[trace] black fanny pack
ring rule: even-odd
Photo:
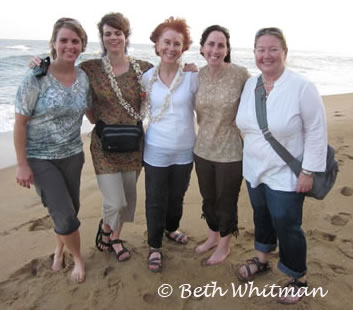
[[[143,130],[142,121],[138,121],[136,125],[109,125],[105,124],[101,119],[96,124],[96,131],[97,135],[100,139],[102,146],[103,151],[110,152],[135,152],[139,150],[140,142],[143,135]]]

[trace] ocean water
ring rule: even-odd
[[[0,132],[5,132],[13,130],[14,116],[14,102],[17,89],[25,73],[28,69],[27,64],[32,57],[38,55],[43,56],[47,56],[49,52],[48,42],[36,40],[6,40],[0,39]],[[321,95],[327,95],[353,92],[353,56],[342,53],[334,53],[311,51],[291,51],[290,49],[287,60],[287,66],[293,70],[305,76],[316,84]],[[238,48],[234,47],[232,50],[232,62],[247,67],[251,74],[256,74],[259,72],[255,65],[252,48]],[[155,64],[158,63],[158,58],[154,53],[153,45],[141,44],[133,44],[128,48],[128,53],[136,58],[143,59]],[[199,47],[193,46],[190,50],[184,53],[183,58],[183,62],[192,62],[200,67],[206,64],[199,52]],[[100,57],[100,48],[99,43],[94,42],[88,44],[86,51],[80,57],[79,62],[88,59]]]

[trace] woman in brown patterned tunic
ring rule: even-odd
[[[143,95],[139,81],[142,73],[152,67],[150,63],[133,59],[127,56],[126,52],[130,30],[129,22],[121,13],[111,13],[104,16],[98,25],[104,58],[85,61],[80,66],[88,75],[92,92],[92,100],[93,108],[88,116],[89,120],[94,123],[100,119],[107,124],[136,124],[136,121],[121,104],[122,99],[112,87],[109,74],[113,75],[123,98],[128,102],[135,112],[139,114]],[[133,222],[136,204],[136,182],[142,166],[142,140],[139,151],[122,153],[108,153],[103,151],[100,141],[94,128],[91,137],[91,153],[99,187],[103,196],[102,219],[99,225],[96,241],[97,248],[102,251],[110,250],[114,251],[119,261],[124,261],[130,258],[131,253],[123,246],[120,236],[124,222]]]

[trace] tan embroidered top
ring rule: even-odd
[[[79,65],[88,75],[92,92],[92,104],[94,111],[97,120],[102,120],[107,124],[136,124],[136,120],[131,116],[128,113],[120,104],[107,75],[104,70],[103,64],[101,59],[96,59],[83,62]],[[96,174],[102,174],[115,173],[125,171],[137,171],[141,169],[142,165],[142,154],[143,142],[142,140],[139,152],[115,153],[108,153],[102,151],[101,143],[94,129],[91,134],[91,146],[90,146],[92,158]],[[141,106],[141,93],[136,74],[131,64],[130,64],[128,72],[122,74],[116,77],[117,82],[126,101],[139,113]],[[143,72],[147,71],[153,65],[144,61],[136,60]]]
[[[239,129],[236,127],[234,122],[239,103],[242,90],[246,81],[250,76],[246,68],[233,64],[229,64],[220,74],[216,80],[212,80],[207,66],[200,69],[200,86],[196,98],[196,106],[197,120],[199,128],[196,142],[194,152],[198,157],[217,162],[227,162],[240,161],[242,158],[242,143]]]

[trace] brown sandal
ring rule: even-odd
[[[269,262],[263,263],[259,261],[258,257],[254,257],[246,261],[246,263],[239,266],[236,271],[236,275],[239,280],[245,282],[252,280],[258,275],[267,271],[271,269]],[[245,277],[241,275],[240,270],[243,267],[245,267],[247,272],[247,276]],[[257,268],[256,270],[252,272],[250,266],[254,264]]]

